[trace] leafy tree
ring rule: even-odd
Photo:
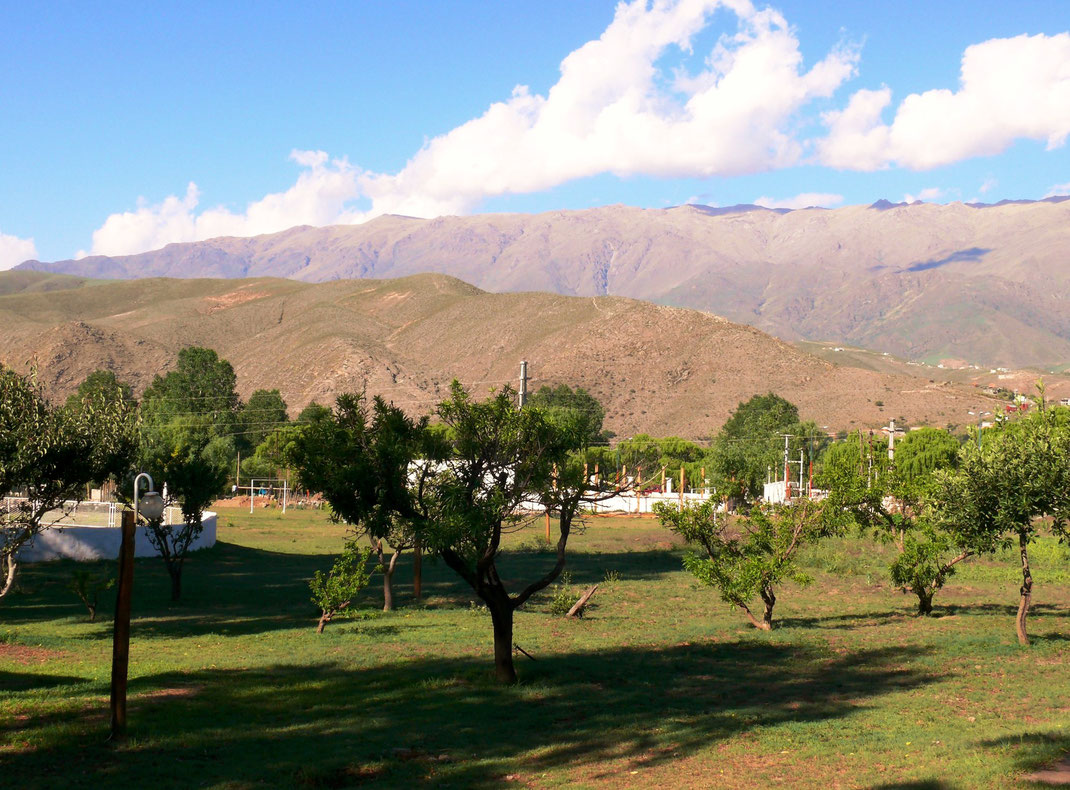
[[[605,411],[600,402],[591,395],[584,388],[578,387],[574,390],[565,383],[554,387],[544,385],[529,398],[528,405],[540,408],[548,412],[563,410],[573,412],[583,434],[586,444],[592,444],[607,441],[609,437],[603,430]]]
[[[789,460],[797,460],[800,450],[816,456],[824,447],[827,440],[824,434],[819,434],[813,422],[800,422],[797,407],[777,394],[755,395],[747,401],[739,404],[733,414],[714,438],[709,456],[713,473],[719,478],[718,491],[731,496],[740,496],[749,502],[763,494],[763,486],[769,469],[783,469],[783,440],[779,434],[790,434],[789,447]]]
[[[426,464],[420,465],[413,474],[409,469],[423,453],[428,419],[413,421],[395,407],[376,397],[370,416],[362,395],[342,394],[334,412],[305,426],[295,433],[288,454],[303,487],[321,493],[332,508],[332,518],[350,524],[359,533],[367,536],[375,548],[384,577],[384,611],[393,609],[393,575],[402,552],[413,546],[415,541],[414,521],[424,517],[418,507],[419,489],[432,469]],[[386,557],[388,545],[394,552]]]
[[[716,500],[712,498],[697,504],[685,503],[683,508],[667,503],[655,503],[654,510],[661,523],[702,551],[689,551],[683,564],[700,582],[717,589],[723,601],[741,609],[754,627],[769,631],[773,626],[773,611],[776,601],[776,590],[783,580],[790,579],[802,584],[811,580],[797,568],[797,552],[805,545],[815,542],[830,533],[831,522],[825,519],[825,505],[806,499],[783,505],[771,505],[753,508],[732,527],[726,516],[718,513]],[[763,619],[757,620],[748,604],[759,596],[764,605]]]
[[[100,594],[112,588],[116,584],[116,579],[105,574],[95,574],[88,570],[82,569],[76,569],[73,574],[68,587],[79,599],[88,610],[90,622],[95,621],[96,614],[99,603]]]
[[[944,431],[927,428],[911,432],[896,444],[894,465],[889,462],[884,438],[870,444],[861,439],[835,443],[825,455],[818,482],[829,491],[830,503],[861,529],[872,531],[878,539],[893,543],[898,552],[890,567],[892,582],[918,596],[918,613],[924,615],[931,614],[933,597],[946,583],[959,563],[975,554],[976,550],[959,536],[942,529],[930,516],[930,501],[939,470],[952,468],[957,461],[958,442]]]
[[[1070,539],[1066,523],[1070,515],[1070,429],[1067,409],[1048,409],[1041,390],[1036,409],[994,431],[986,432],[981,442],[971,441],[962,446],[957,472],[940,477],[934,499],[936,516],[940,524],[977,552],[990,552],[1001,546],[1018,545],[1022,575],[1016,630],[1020,644],[1028,645],[1027,621],[1033,585],[1028,550],[1042,527],[1039,518],[1050,517],[1052,533],[1064,540]]]
[[[564,567],[566,547],[572,524],[584,502],[597,495],[583,473],[583,457],[577,454],[588,435],[582,422],[560,413],[552,415],[535,408],[514,409],[514,393],[508,387],[485,401],[475,402],[455,381],[450,398],[438,405],[437,416],[448,428],[443,445],[438,448],[435,473],[421,498],[427,517],[416,523],[420,542],[436,554],[470,586],[489,609],[493,627],[495,667],[499,681],[514,683],[517,677],[513,663],[513,612],[533,595],[554,581]],[[558,512],[560,528],[555,564],[513,596],[497,569],[503,532],[518,524],[524,517],[516,515],[522,503],[534,501]]]
[[[321,634],[328,623],[341,612],[347,609],[359,593],[368,585],[370,578],[368,564],[371,554],[371,548],[366,546],[358,548],[352,541],[348,541],[339,557],[326,575],[321,571],[316,571],[309,585],[312,595],[312,602],[322,611],[315,633]]]
[[[232,462],[237,453],[235,436],[241,434],[240,402],[236,392],[236,378],[230,363],[222,359],[210,348],[188,347],[179,352],[176,368],[163,376],[157,376],[142,397],[143,420],[141,468],[150,472],[158,484],[166,483],[169,499],[180,504],[183,516],[183,525],[149,524],[148,536],[165,563],[171,580],[171,600],[180,601],[183,567],[190,547],[203,530],[202,513],[225,490]]]
[[[42,518],[50,511],[63,508],[67,502],[81,499],[88,483],[119,474],[127,468],[136,450],[136,412],[132,404],[120,397],[106,398],[100,393],[88,396],[77,410],[58,409],[50,404],[33,384],[12,371],[0,366],[0,598],[12,589],[17,569],[16,553],[43,529]],[[7,500],[23,493],[26,499]]]
[[[312,400],[299,414],[297,420],[298,423],[311,423],[331,416],[331,409]]]
[[[81,410],[86,404],[97,403],[117,398],[128,404],[134,403],[134,399],[132,389],[128,384],[121,382],[113,371],[100,369],[89,374],[79,385],[76,391],[68,397],[65,406],[68,410]]]
[[[257,447],[263,443],[273,431],[287,424],[289,420],[287,406],[277,389],[258,389],[252,393],[240,412],[242,427],[246,441],[253,447]]]

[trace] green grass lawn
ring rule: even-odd
[[[0,602],[0,786],[7,787],[572,787],[853,787],[958,788],[1021,787],[1023,775],[1070,751],[1070,553],[1053,542],[1036,547],[1033,646],[1018,648],[1013,623],[1018,581],[1013,555],[966,566],[936,599],[938,618],[914,618],[914,600],[891,589],[884,572],[891,550],[857,539],[834,541],[808,553],[805,565],[817,580],[810,588],[787,587],[779,594],[774,632],[760,633],[681,570],[682,548],[654,520],[596,519],[570,542],[573,588],[604,582],[582,621],[549,614],[551,590],[517,614],[515,641],[536,660],[518,656],[519,686],[501,689],[492,680],[490,617],[443,565],[425,561],[425,603],[413,604],[408,561],[398,570],[398,611],[379,613],[377,588],[368,588],[353,618],[334,622],[318,637],[306,580],[340,548],[342,530],[315,511],[221,511],[217,547],[192,556],[185,571],[183,603],[170,604],[168,579],[160,560],[136,560],[128,738],[120,747],[107,745],[112,591],[93,624],[67,586],[74,563],[25,566],[18,591]],[[511,536],[502,574],[520,581],[551,563],[539,523]]]

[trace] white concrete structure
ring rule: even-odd
[[[91,526],[67,524],[47,528],[37,535],[31,544],[19,550],[19,559],[23,562],[36,562],[63,559],[86,561],[117,558],[121,541],[120,526]],[[217,514],[206,510],[202,515],[203,530],[190,547],[191,551],[210,547],[216,544]],[[137,526],[135,533],[135,557],[159,556],[150,542],[144,526]]]

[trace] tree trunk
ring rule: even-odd
[[[392,580],[401,551],[400,549],[394,551],[388,563],[383,564],[381,559],[380,563],[383,567],[383,578],[384,600],[383,611],[390,611],[394,610]]]
[[[918,616],[925,616],[931,615],[932,611],[932,602],[935,591],[927,588],[915,588],[914,591],[918,598]]]
[[[771,623],[757,620],[754,616],[749,607],[744,604],[739,604],[739,606],[746,616],[751,624],[756,628],[762,630],[771,630]]]
[[[492,618],[494,638],[494,648],[495,672],[497,680],[506,684],[514,684],[517,680],[513,659],[513,606],[506,595],[503,601],[499,595],[485,598]]]
[[[168,569],[171,580],[171,602],[179,602],[181,595],[181,582],[182,570],[181,566],[169,566]]]
[[[1019,534],[1020,551],[1022,567],[1023,583],[1020,591],[1021,597],[1016,622],[1018,640],[1021,645],[1028,646],[1029,642],[1026,626],[1027,616],[1030,609],[1032,581],[1028,556],[1028,539],[1024,532]]]
[[[327,624],[331,619],[331,614],[325,611],[321,614],[316,631],[317,634],[322,634]]]
[[[0,598],[4,597],[13,589],[18,565],[13,554],[7,554],[0,558],[0,570],[3,570],[6,564],[6,572],[4,576],[3,586],[0,589]]]
[[[764,612],[761,626],[763,630],[772,630],[772,614],[776,601],[776,597],[772,588],[766,588],[761,591],[761,596],[764,603]]]

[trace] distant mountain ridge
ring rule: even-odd
[[[101,278],[166,277],[281,277],[313,282],[355,278],[384,278],[438,271],[494,292],[539,290],[579,296],[620,295],[709,311],[788,339],[828,340],[884,350],[915,359],[959,358],[993,365],[1054,367],[1070,363],[1070,202],[1059,196],[1039,201],[1002,201],[996,204],[895,204],[885,201],[836,209],[769,209],[758,206],[713,207],[688,205],[665,209],[642,209],[620,206],[536,214],[488,214],[427,219],[385,215],[362,225],[294,228],[275,234],[170,245],[153,252],[117,257],[95,256],[76,261],[22,263],[21,268]]]

